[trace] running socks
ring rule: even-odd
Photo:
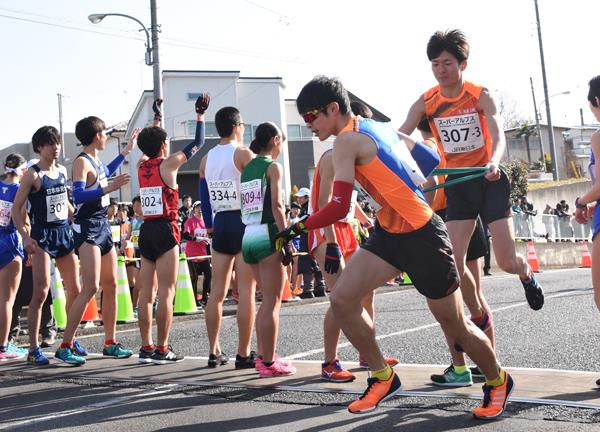
[[[533,274],[531,268],[528,266],[527,276],[524,278],[519,275],[519,277],[522,281],[526,281],[530,280]]]
[[[374,371],[371,372],[371,376],[380,380],[381,381],[386,381],[390,379],[393,373],[393,369],[388,365],[386,365],[386,367],[380,370]]]
[[[106,341],[105,339],[104,346],[107,347],[108,347],[112,345],[117,343],[118,342],[114,339],[107,339]]]
[[[468,371],[468,367],[465,365],[453,365],[454,370],[456,373],[461,375],[467,372]]]
[[[486,378],[486,385],[491,387],[495,387],[503,385],[506,379],[506,372],[502,369],[500,368],[498,377],[492,380],[487,380]]]
[[[168,351],[168,345],[164,346],[162,346],[156,345],[156,350],[159,352],[163,353]]]
[[[63,342],[62,344],[61,342],[60,348],[63,349],[68,348],[72,349],[73,347],[73,342],[67,343],[69,342]]]
[[[153,351],[157,348],[156,347],[153,343],[152,345],[142,346],[142,349],[145,351]]]

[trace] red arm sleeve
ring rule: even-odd
[[[350,208],[353,187],[352,183],[339,181],[335,181],[333,185],[332,199],[329,203],[317,212],[310,216],[304,223],[305,227],[310,230],[328,226],[338,221],[346,216]]]

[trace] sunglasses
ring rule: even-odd
[[[315,120],[319,113],[325,110],[325,108],[318,108],[320,109],[315,109],[307,112],[302,115],[303,120],[307,123],[311,123]]]

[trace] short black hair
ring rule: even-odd
[[[353,113],[364,118],[371,118],[373,117],[373,113],[371,109],[370,109],[368,105],[360,101],[352,101],[350,105]]]
[[[136,202],[140,202],[141,204],[141,199],[139,195],[135,196],[132,200],[132,205],[136,203]]]
[[[241,114],[239,110],[234,107],[229,106],[219,109],[215,115],[215,125],[218,133],[221,138],[225,138],[231,136],[234,127],[242,123]]]
[[[427,56],[430,61],[440,56],[443,51],[446,51],[455,57],[459,63],[461,63],[469,58],[469,44],[465,35],[461,30],[453,29],[454,30],[438,31],[433,34],[429,40],[427,46]]]
[[[190,200],[191,198],[191,196],[186,194],[185,193],[182,197],[182,201],[184,201],[189,198]]]
[[[138,136],[138,146],[143,153],[150,158],[156,158],[160,153],[161,147],[167,138],[167,134],[165,130],[158,126],[150,126],[143,129]]]
[[[48,145],[61,144],[61,137],[59,131],[55,127],[51,126],[42,126],[36,131],[32,137],[32,144],[34,152],[39,154],[41,147]]]
[[[600,75],[598,75],[590,80],[589,83],[588,101],[595,107],[597,108],[598,107],[598,103],[596,102],[596,98],[600,98]]]
[[[7,168],[11,168],[15,169],[21,166],[26,163],[25,159],[21,154],[17,153],[11,153],[6,157],[4,166]]]
[[[107,128],[104,121],[97,117],[93,116],[89,116],[80,120],[76,125],[75,130],[75,134],[78,139],[83,146],[90,145],[93,141],[97,133],[101,132]]]
[[[296,101],[297,109],[300,114],[304,114],[310,111],[317,109],[323,110],[330,102],[338,102],[341,114],[346,114],[350,112],[350,102],[348,93],[338,78],[330,78],[323,75],[318,75],[303,87],[298,96]]]
[[[271,122],[264,122],[257,126],[255,130],[255,137],[252,141],[250,145],[250,150],[256,154],[266,150],[270,150],[269,145],[276,136],[280,136],[283,142],[286,138],[285,135],[280,129],[277,125]]]
[[[119,207],[118,201],[116,199],[112,198],[110,198],[109,202],[109,206],[115,206]]]

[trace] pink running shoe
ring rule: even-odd
[[[283,376],[292,375],[296,373],[296,368],[292,365],[288,363],[284,362],[277,358],[270,367],[263,364],[263,368],[259,370],[259,374],[261,378],[267,378],[279,376]]]
[[[0,352],[0,362],[1,362],[14,359],[19,358],[19,355],[15,352],[3,351],[5,352]]]
[[[258,356],[257,356],[255,360],[255,370],[261,372],[259,371],[263,369],[266,367],[262,361],[262,357]],[[291,367],[292,363],[290,361],[281,359],[280,355],[274,354],[273,359],[273,361],[279,361],[284,364]]]

